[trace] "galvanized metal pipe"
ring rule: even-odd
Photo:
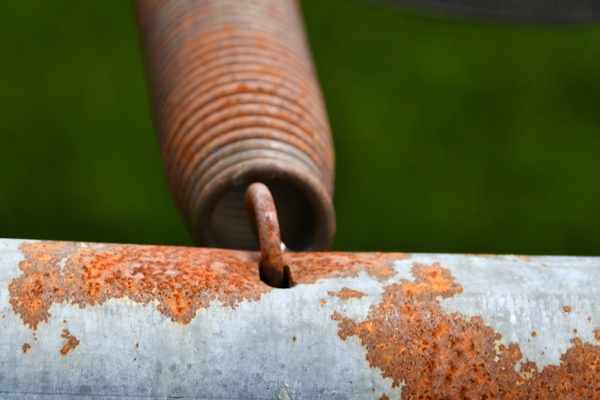
[[[600,286],[600,259],[594,258],[417,254],[285,253],[296,285],[290,289],[274,289],[261,283],[257,271],[258,253],[194,248],[0,240],[0,398],[5,399],[371,399],[545,398],[596,399],[600,392]]]
[[[256,239],[244,207],[244,194],[248,185],[258,181],[269,185],[278,206],[284,243],[294,250],[316,250],[328,247],[335,231],[335,219],[332,201],[334,173],[334,157],[330,131],[319,87],[302,26],[302,18],[295,0],[200,0],[188,1],[166,0],[137,0],[138,18],[146,56],[146,63],[154,101],[154,114],[172,193],[197,242],[206,246],[256,250]]]

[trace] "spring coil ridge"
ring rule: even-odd
[[[334,155],[330,130],[323,101],[303,29],[300,11],[296,0],[137,0],[137,11],[152,96],[154,116],[169,184],[176,203],[197,242],[207,246],[248,249],[256,248],[256,239],[242,202],[245,188],[254,181],[265,182],[273,192],[281,222],[283,241],[294,250],[320,250],[329,246],[335,230],[335,219],[332,201],[334,181]]]

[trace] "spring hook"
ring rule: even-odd
[[[288,288],[292,286],[292,281],[290,271],[284,260],[283,253],[286,247],[281,240],[277,211],[273,197],[268,187],[262,183],[253,183],[247,189],[245,196],[245,203],[250,219],[250,223],[254,226],[257,236],[261,255],[261,259],[259,265],[259,272],[261,280],[271,286],[279,288]]]

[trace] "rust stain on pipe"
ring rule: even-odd
[[[184,324],[190,322],[199,311],[207,307],[212,300],[216,300],[227,306],[234,307],[243,300],[254,301],[273,289],[260,280],[258,272],[259,253],[250,252],[180,247],[95,244],[64,242],[34,242],[21,244],[20,248],[24,256],[19,266],[23,274],[9,283],[10,304],[26,325],[35,330],[40,323],[48,321],[52,304],[66,303],[84,307],[102,304],[113,298],[127,298],[137,303],[146,304],[156,301],[158,310],[176,322]],[[402,254],[298,253],[285,253],[285,260],[292,270],[297,283],[314,283],[320,279],[355,276],[363,271],[380,280],[390,278],[394,272],[388,261],[406,256]]]
[[[329,247],[335,230],[335,218],[332,200],[334,176],[334,155],[330,130],[323,101],[303,29],[302,17],[296,0],[258,0],[252,1],[222,0],[186,1],[166,0],[137,0],[137,13],[153,100],[154,115],[171,190],[178,206],[197,242],[203,246],[256,250],[255,238],[244,209],[244,194],[247,184],[263,181],[271,189],[279,209],[283,240],[292,250],[317,250]]]
[[[329,290],[328,295],[333,297],[337,297],[343,300],[365,297],[367,294],[363,292],[349,288],[345,287],[338,291],[330,291]]]
[[[80,342],[75,336],[70,333],[68,329],[63,329],[61,336],[64,340],[64,344],[63,345],[59,351],[62,356],[65,356],[76,348],[80,343]]]
[[[250,253],[160,246],[106,245],[91,245],[63,242],[22,243],[21,249],[26,258],[18,265],[24,274],[11,282],[9,286],[12,307],[28,326],[35,330],[39,323],[48,321],[50,307],[56,303],[69,303],[83,307],[102,304],[109,299],[126,297],[135,302],[146,304],[156,300],[160,311],[176,322],[188,323],[199,309],[207,307],[210,301],[216,299],[229,306],[234,306],[244,299],[257,299],[270,289],[257,278],[255,256]]]
[[[408,258],[410,255],[403,253],[352,253],[334,252],[320,253],[289,253],[285,254],[285,260],[291,271],[295,284],[311,284],[323,279],[355,277],[360,273],[364,272],[376,279],[383,282],[396,274],[390,262]]]
[[[535,364],[522,359],[522,354],[518,344],[513,343],[506,346],[499,344],[501,336],[479,317],[468,318],[458,313],[445,313],[440,305],[439,299],[459,295],[463,289],[453,278],[449,272],[439,264],[423,265],[415,264],[413,268],[414,282],[406,280],[386,286],[381,302],[371,307],[367,320],[358,323],[335,312],[332,317],[339,322],[339,335],[343,340],[356,335],[367,351],[367,360],[372,367],[381,369],[383,377],[392,379],[394,388],[402,385],[402,399],[456,399],[460,398],[483,399],[548,399],[552,398],[595,399],[600,398],[600,346],[582,342],[579,338],[573,339],[571,347],[562,355],[560,366],[547,366],[540,371]]]

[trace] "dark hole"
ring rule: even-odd
[[[286,265],[283,270],[283,277],[282,282],[278,282],[277,277],[269,273],[269,269],[264,267],[264,266],[261,262],[259,265],[259,271],[260,279],[266,284],[272,287],[282,289],[287,289],[292,288],[295,284],[293,281],[291,272],[290,268]]]

